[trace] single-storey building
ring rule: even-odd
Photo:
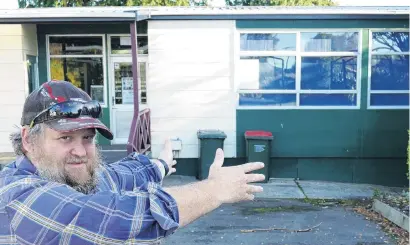
[[[272,132],[272,138],[268,178],[292,178],[378,184],[397,186],[407,185],[406,166],[409,118],[409,7],[130,7],[86,7],[75,8],[0,10],[0,109],[0,152],[12,152],[8,135],[19,122],[25,97],[43,82],[54,79],[67,80],[83,89],[103,105],[103,122],[113,130],[115,139],[110,142],[99,136],[99,144],[124,150],[136,132],[152,155],[156,158],[166,137],[177,139],[182,146],[175,151],[179,174],[196,175],[198,169],[199,143],[197,131],[201,129],[215,129],[225,132],[224,148],[227,166],[246,162],[246,144],[244,133],[249,130],[262,130]],[[138,122],[136,113],[133,124],[134,111],[143,111]]]

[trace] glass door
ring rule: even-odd
[[[111,124],[114,135],[113,144],[127,144],[129,133],[133,116],[134,106],[133,78],[132,69],[132,61],[131,57],[113,57],[111,64],[111,77],[110,81],[111,91]],[[138,57],[139,75],[139,109],[141,110],[147,107],[146,78],[147,59],[144,57]]]
[[[28,81],[29,93],[33,92],[33,90],[37,89],[39,86],[38,69],[37,56],[27,55],[26,56],[27,71]]]

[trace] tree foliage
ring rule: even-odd
[[[206,5],[207,0],[136,0],[17,0],[20,8],[52,7],[70,7],[93,6],[193,6],[191,5],[198,6]],[[226,5],[229,6],[330,6],[335,4],[330,0],[226,0]]]
[[[331,0],[226,0],[227,5],[232,6],[332,6],[336,4]]]

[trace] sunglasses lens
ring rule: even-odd
[[[59,104],[54,106],[49,110],[53,112],[54,112],[56,117],[61,117],[74,118],[79,117],[79,116],[81,113],[83,105],[79,103],[74,103],[68,102],[70,103]]]
[[[96,101],[92,101],[88,103],[87,104],[87,108],[89,113],[93,118],[97,118],[100,117],[102,111],[101,110],[100,104]]]

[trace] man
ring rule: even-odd
[[[104,164],[95,143],[96,130],[110,140],[114,137],[110,130],[99,121],[102,112],[99,104],[91,99],[86,93],[68,82],[52,81],[44,84],[29,95],[25,102],[21,122],[22,128],[18,133],[11,136],[12,143],[18,158],[3,169],[0,173],[0,244],[153,244],[193,221],[223,204],[254,199],[253,193],[262,191],[262,187],[254,186],[249,183],[264,180],[264,175],[248,173],[263,167],[263,163],[252,163],[231,167],[222,167],[224,158],[223,151],[218,149],[207,180],[188,185],[163,189],[161,184],[164,177],[175,172],[172,150],[168,141],[158,159],[150,159],[145,156],[134,153],[112,164]]]

